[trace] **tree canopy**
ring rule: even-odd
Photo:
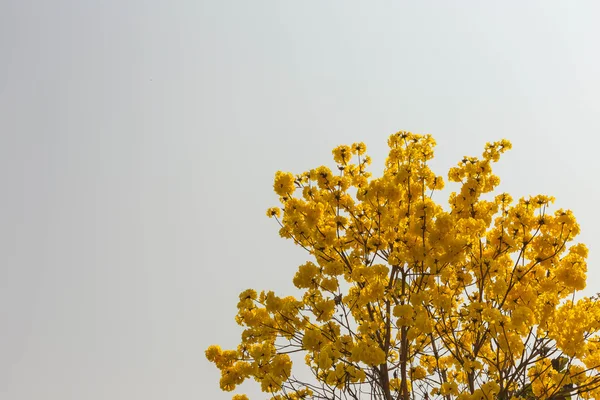
[[[307,250],[310,259],[298,269],[292,281],[302,295],[280,297],[271,291],[246,290],[240,294],[236,322],[244,327],[239,347],[227,351],[214,344],[206,350],[206,357],[221,370],[220,388],[230,392],[249,377],[257,381],[269,399],[442,399],[447,400],[600,398],[600,306],[597,298],[576,295],[586,286],[586,246],[575,241],[580,229],[571,210],[551,210],[552,196],[536,195],[514,201],[508,193],[494,193],[500,181],[491,167],[511,145],[506,139],[486,145],[481,157],[464,157],[446,176],[456,186],[445,207],[433,200],[444,187],[444,179],[429,168],[435,142],[431,136],[400,131],[388,137],[389,152],[382,177],[374,178],[368,170],[371,160],[363,143],[339,146],[332,151],[337,170],[322,166],[297,175],[278,171],[273,185],[282,205],[266,212],[280,224],[280,235]],[[304,361],[304,367],[292,369],[292,361]],[[232,398],[242,400],[248,397],[239,394]]]

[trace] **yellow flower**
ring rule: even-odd
[[[412,319],[414,315],[414,311],[413,307],[409,304],[405,304],[403,305],[398,305],[394,306],[393,311],[394,316],[398,317],[398,324],[404,326],[410,325],[412,323]]]
[[[442,384],[441,389],[441,394],[444,395],[458,395],[458,386],[456,382],[447,382]]]
[[[427,376],[427,372],[423,367],[419,366],[410,369],[410,376],[412,380],[419,380],[423,379]]]
[[[347,164],[350,160],[352,156],[352,151],[350,147],[345,145],[343,145],[335,148],[332,152],[333,153],[335,162],[336,162],[343,165]]]
[[[307,262],[299,267],[298,271],[295,276],[293,280],[294,285],[299,288],[307,288],[315,286],[318,280],[319,268],[311,262]]]
[[[257,299],[257,294],[255,290],[253,289],[248,289],[239,294],[239,299],[241,300],[245,300],[249,299],[253,300]]]
[[[208,347],[208,348],[205,352],[205,356],[209,361],[214,362],[219,359],[222,353],[220,346],[216,345],[212,345]]]
[[[272,207],[267,210],[266,215],[271,218],[273,217],[280,218],[281,214],[281,212],[280,208],[276,207]]]
[[[363,155],[366,151],[366,145],[362,142],[358,142],[360,143],[354,143],[352,146],[352,150],[353,154],[359,155]]]
[[[293,193],[295,188],[294,183],[295,179],[292,173],[287,172],[277,171],[275,178],[274,184],[274,188],[275,192],[281,196],[285,196],[289,195]]]

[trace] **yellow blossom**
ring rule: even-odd
[[[405,400],[430,394],[463,400],[566,398],[575,394],[584,399],[600,398],[600,296],[581,297],[587,278],[587,248],[576,240],[581,228],[570,209],[553,210],[554,197],[539,194],[513,199],[510,194],[495,192],[501,180],[494,173],[495,164],[512,145],[506,140],[486,143],[480,156],[466,155],[447,171],[448,197],[443,199],[444,178],[432,169],[435,141],[431,136],[402,131],[390,135],[382,174],[376,178],[368,171],[371,160],[362,141],[332,149],[333,162],[301,173],[276,172],[273,187],[281,204],[266,211],[267,216],[276,219],[280,235],[305,250],[310,258],[293,272],[291,293],[280,295],[271,290],[244,290],[238,297],[236,322],[243,327],[240,345],[229,351],[214,345],[205,350],[206,358],[221,371],[220,387],[229,392],[251,377],[275,400],[295,400],[332,397],[353,397],[356,393]],[[292,360],[297,352],[312,374],[293,374]],[[525,169],[535,167],[535,158],[523,160]],[[302,383],[297,376],[311,376],[315,379]],[[245,395],[234,395],[233,400],[247,400]]]

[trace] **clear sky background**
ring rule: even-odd
[[[276,222],[265,217],[266,208],[278,203],[271,184],[276,169],[298,172],[323,164],[333,165],[330,149],[339,144],[365,141],[378,172],[385,160],[387,135],[399,130],[433,134],[438,141],[435,169],[442,174],[466,155],[480,155],[485,142],[508,137],[515,147],[498,164],[502,189],[518,196],[541,193],[557,196],[556,207],[572,208],[582,225],[581,240],[589,246],[589,293],[600,291],[599,141],[600,127],[600,54],[598,50],[600,5],[597,1],[420,2],[384,1],[115,1],[66,0],[44,1],[1,0],[0,15],[0,398],[10,400],[230,399],[218,389],[218,370],[204,359],[204,349],[214,342],[228,348],[237,344],[241,330],[234,322],[238,292],[249,287],[294,294],[291,279],[298,265],[308,259],[302,250],[279,238]],[[257,395],[253,381],[241,390]]]

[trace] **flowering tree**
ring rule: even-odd
[[[272,291],[258,293],[250,288],[240,294],[236,321],[245,328],[238,349],[224,351],[213,345],[206,350],[206,357],[221,370],[221,388],[229,392],[250,376],[260,383],[262,390],[274,399],[440,399],[447,400],[600,398],[600,305],[597,297],[575,298],[575,293],[585,288],[587,248],[574,242],[580,228],[569,210],[548,211],[553,198],[540,195],[514,201],[508,193],[492,194],[500,181],[490,167],[511,144],[505,140],[486,145],[482,158],[466,157],[448,172],[448,181],[457,182],[458,190],[450,194],[446,210],[432,199],[435,193],[444,187],[443,178],[434,174],[428,166],[435,143],[431,137],[402,132],[389,136],[389,153],[382,178],[372,178],[367,168],[371,161],[362,142],[332,150],[339,174],[323,166],[298,175],[277,171],[274,188],[283,206],[266,212],[280,224],[280,235],[295,242],[310,254],[311,260],[300,266],[292,281],[303,293],[301,297],[279,297]],[[304,353],[307,376],[301,379],[292,368],[291,353]],[[234,395],[235,400],[247,399],[246,395]]]

